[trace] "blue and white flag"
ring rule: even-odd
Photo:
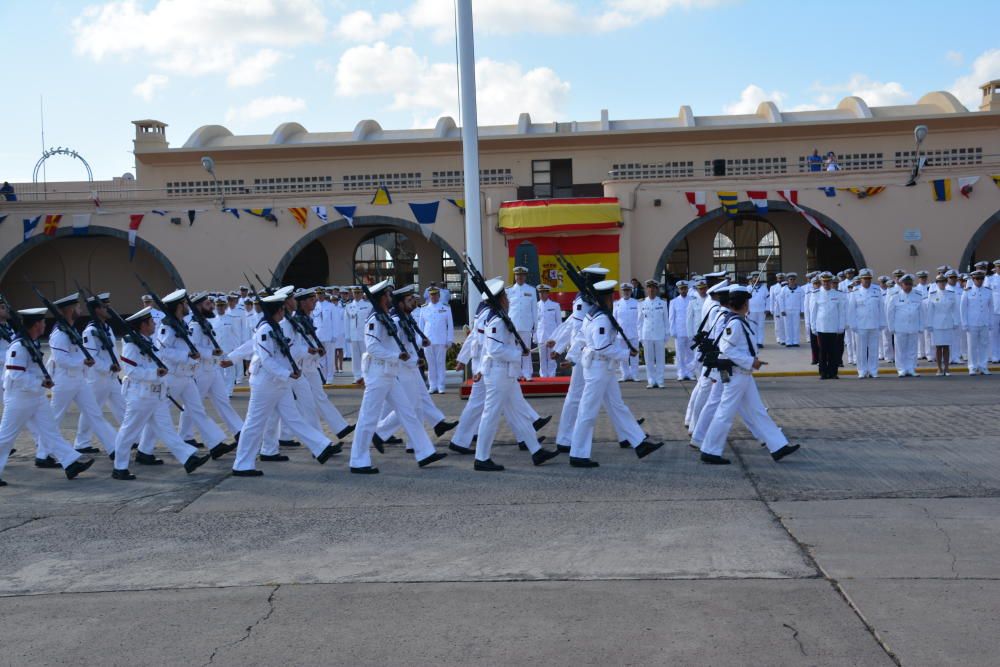
[[[28,241],[31,237],[35,235],[39,227],[39,224],[41,220],[41,215],[31,219],[23,219],[23,240]]]
[[[357,206],[333,206],[334,210],[346,220],[349,226],[353,228],[354,217],[356,212]]]
[[[429,238],[431,233],[431,227],[436,221],[439,205],[438,201],[427,203],[410,203],[408,204],[416,219],[419,224],[422,232],[426,238]]]
[[[316,206],[312,206],[311,209],[315,216],[323,223],[327,223],[330,221],[328,220],[327,207],[325,206],[318,205]]]
[[[72,232],[74,236],[82,236],[88,234],[92,214],[88,213],[84,213],[82,214],[73,214],[72,219]]]

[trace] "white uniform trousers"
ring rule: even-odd
[[[226,390],[227,398],[231,398],[237,379],[237,371],[236,364],[227,368],[220,368],[223,384]]]
[[[556,441],[558,445],[571,446],[572,437],[585,384],[582,365],[578,363],[573,366],[569,385],[562,409],[558,426]]]
[[[105,419],[88,382],[82,376],[74,377],[66,377],[58,373],[53,378],[55,385],[52,390],[51,408],[56,427],[60,427],[64,416],[71,403],[76,403],[80,413],[80,420],[85,421],[104,447],[107,453],[114,451],[116,431]],[[37,458],[45,458],[49,453],[45,445],[46,439],[36,439]]]
[[[897,333],[894,334],[894,356],[897,373],[904,374],[915,373],[917,358],[917,352],[916,348],[917,338],[920,334],[916,333]]]
[[[739,413],[749,429],[760,441],[764,442],[769,452],[775,452],[788,444],[787,438],[769,415],[761,399],[752,375],[745,372],[735,372],[723,388],[721,398],[701,448],[703,453],[721,456],[735,415]]]
[[[844,348],[846,359],[846,363],[852,364],[856,363],[856,335],[854,329],[846,329],[844,335]]]
[[[595,424],[602,405],[605,406],[620,441],[627,441],[634,448],[643,442],[646,435],[622,399],[620,388],[616,380],[614,367],[609,367],[609,362],[595,359],[588,368],[584,369],[585,386],[581,400],[577,419],[573,432],[570,456],[578,458],[590,458],[591,454]]]
[[[539,346],[539,377],[555,377],[556,375],[558,362],[550,357],[551,350],[543,345]]]
[[[786,315],[782,316],[782,320],[785,328],[784,335],[784,343],[787,345],[800,345],[800,329],[801,313],[796,311],[787,311]]]
[[[894,360],[894,353],[893,336],[887,328],[883,328],[881,331],[880,337],[879,360]]]
[[[950,364],[959,364],[962,358],[968,359],[970,358],[968,350],[968,336],[959,336],[959,345],[953,345],[949,347],[950,357]]]
[[[525,378],[530,379],[534,375],[533,370],[532,357],[530,354],[521,357],[521,375]],[[518,333],[525,345],[530,349],[532,346],[532,333],[529,329],[528,331],[518,331]]]
[[[471,446],[472,438],[478,431],[485,400],[485,383],[481,380],[472,384],[470,394],[459,418],[459,422],[451,438],[451,443],[467,448]]]
[[[335,349],[334,341],[321,341],[327,354],[319,356],[319,366],[323,372],[323,376],[329,384],[331,383],[336,374],[335,353]]]
[[[691,370],[693,362],[694,352],[690,347],[692,340],[688,337],[674,337],[675,353],[676,379],[680,380],[686,378],[691,377]]]
[[[702,411],[709,398],[712,385],[711,379],[704,376],[704,371],[699,376],[696,392],[692,394],[692,399],[693,403],[690,418],[688,422],[688,429],[690,435],[694,430]]]
[[[642,346],[647,378],[647,386],[663,385],[665,372],[665,340],[661,339],[642,339]]]
[[[987,327],[969,327],[967,331],[968,361],[968,367],[969,371],[988,370],[989,334]]]
[[[400,369],[398,380],[403,386],[406,393],[412,401],[415,408],[415,412],[422,423],[428,427],[432,427],[444,420],[445,416],[433,401],[424,384],[419,371],[416,367],[407,366]],[[399,415],[395,410],[389,410],[376,426],[376,433],[384,439],[391,437],[401,426]]]
[[[779,344],[785,344],[785,319],[779,314],[773,314],[773,319],[776,342]]]
[[[293,395],[291,385],[277,382],[269,373],[259,371],[251,375],[251,392],[247,413],[233,465],[234,470],[254,470],[256,458],[261,451],[265,429],[271,416],[280,413],[282,422],[287,424],[316,457],[330,444],[330,440],[320,431],[305,421]],[[307,402],[311,402],[311,393],[303,397]],[[301,388],[296,387],[296,396]]]
[[[440,391],[445,391],[446,351],[448,346],[444,345],[430,345],[429,347],[423,348],[426,356],[428,366],[427,370],[429,390],[433,392]]]
[[[350,345],[351,351],[351,360],[352,372],[355,383],[363,377],[362,358],[365,351],[363,341],[354,341],[352,340]]]
[[[921,331],[917,341],[917,351],[919,359],[934,359],[934,351],[935,347],[932,343],[931,336],[931,329]]]
[[[696,421],[691,430],[691,442],[700,446],[703,442],[706,434],[721,400],[723,384],[719,379],[714,382],[709,380],[710,383],[707,389],[703,390],[707,397],[698,413]]]
[[[126,470],[129,466],[132,444],[149,434],[153,443],[158,440],[164,444],[181,464],[187,461],[197,450],[184,442],[174,429],[174,425],[170,415],[167,399],[163,396],[127,397],[125,413],[114,446],[115,456],[114,467],[118,470]]]
[[[311,388],[312,398],[320,419],[329,427],[334,435],[341,432],[348,426],[347,422],[328,396],[320,378],[318,371],[304,371],[304,377]]]
[[[857,367],[858,378],[877,377],[879,372],[878,365],[879,360],[880,330],[870,329],[855,330]]]
[[[306,379],[306,374],[290,383],[292,400],[297,416],[315,432],[323,433],[317,402],[314,395],[312,387]],[[299,435],[292,425],[295,421],[284,418],[283,413],[278,410],[267,422],[264,433],[261,454],[270,455],[279,454],[280,441],[293,441]],[[313,442],[319,442],[314,437]],[[321,452],[325,445],[318,450]]]
[[[766,312],[762,311],[760,312],[750,312],[747,317],[753,328],[754,329],[755,341],[758,347],[764,344],[764,339],[766,316]]]
[[[193,420],[194,427],[198,429],[203,439],[203,444],[210,449],[225,441],[225,434],[217,424],[210,418],[205,410],[204,402],[192,376],[178,375],[171,373],[164,377],[164,384],[169,395],[184,407],[180,420],[183,424],[185,418]],[[140,440],[140,451],[147,453],[152,453],[157,438],[151,429],[145,429]]]
[[[371,466],[371,443],[383,406],[387,403],[396,411],[405,433],[408,446],[413,449],[415,458],[419,461],[434,453],[435,449],[415,411],[411,397],[396,376],[383,374],[369,373],[365,378],[365,388],[351,447],[350,466],[354,468]]]
[[[691,392],[685,413],[684,423],[690,433],[694,425],[692,422],[695,409],[695,405],[702,390],[703,386],[703,374],[704,368],[701,363],[696,361],[694,365],[695,371],[692,375],[696,383]]]
[[[485,390],[484,407],[478,430],[475,458],[481,461],[490,459],[493,442],[495,438],[501,416],[505,418],[518,442],[524,442],[532,453],[539,450],[540,446],[532,424],[522,410],[514,409],[512,404],[515,396],[522,394],[516,378],[509,377],[506,363],[492,363],[488,361],[484,364],[483,375]]]
[[[1000,314],[994,313],[992,321],[992,325],[989,330],[990,348],[989,360],[993,362],[1000,362]]]
[[[210,400],[215,411],[225,424],[228,431],[234,435],[242,429],[242,420],[230,404],[230,389],[223,378],[222,371],[231,369],[222,369],[214,364],[200,366],[194,375],[194,381],[202,400],[202,406],[205,400]],[[185,412],[181,414],[179,422],[179,431],[182,438],[186,440],[194,438],[194,419]]]
[[[124,417],[125,401],[122,392],[122,387],[115,375],[108,373],[95,374],[92,370],[92,374],[88,379],[94,398],[99,408],[107,407],[116,421],[120,425]],[[80,449],[90,446],[92,434],[89,423],[81,414],[78,419],[77,430],[74,447]]]
[[[17,436],[22,429],[27,427],[30,432],[40,438],[47,453],[57,459],[64,469],[82,456],[63,438],[56,422],[51,408],[43,393],[35,391],[29,392],[11,390],[4,394],[4,409],[0,425],[0,474],[2,474]]]

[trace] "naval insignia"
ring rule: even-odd
[[[725,331],[726,331],[726,335],[730,335],[732,334],[732,330],[731,327],[727,327]]]

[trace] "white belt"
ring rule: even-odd
[[[83,368],[73,367],[67,367],[56,365],[54,370],[56,375],[67,377],[75,378],[83,376]]]

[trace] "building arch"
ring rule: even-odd
[[[673,252],[682,245],[690,234],[702,226],[722,219],[725,215],[724,210],[720,207],[707,212],[705,215],[696,218],[680,229],[670,240],[662,251],[656,266],[654,275],[663,275],[669,260]],[[860,268],[866,265],[863,254],[857,244],[847,231],[838,223],[824,214],[808,207],[799,205],[800,208],[815,217],[835,235],[847,248],[856,266]],[[788,203],[784,201],[768,200],[768,211],[781,212],[795,212],[794,208]],[[738,213],[749,217],[756,215],[756,207],[750,202],[739,202],[738,207]],[[802,219],[802,224],[809,224]]]
[[[971,268],[971,264],[975,261],[985,260],[991,263],[1000,256],[1000,252],[997,257],[981,257],[977,255],[977,249],[990,233],[996,229],[1000,223],[1000,209],[985,221],[976,231],[972,236],[963,253],[959,265],[962,270],[967,270]]]

